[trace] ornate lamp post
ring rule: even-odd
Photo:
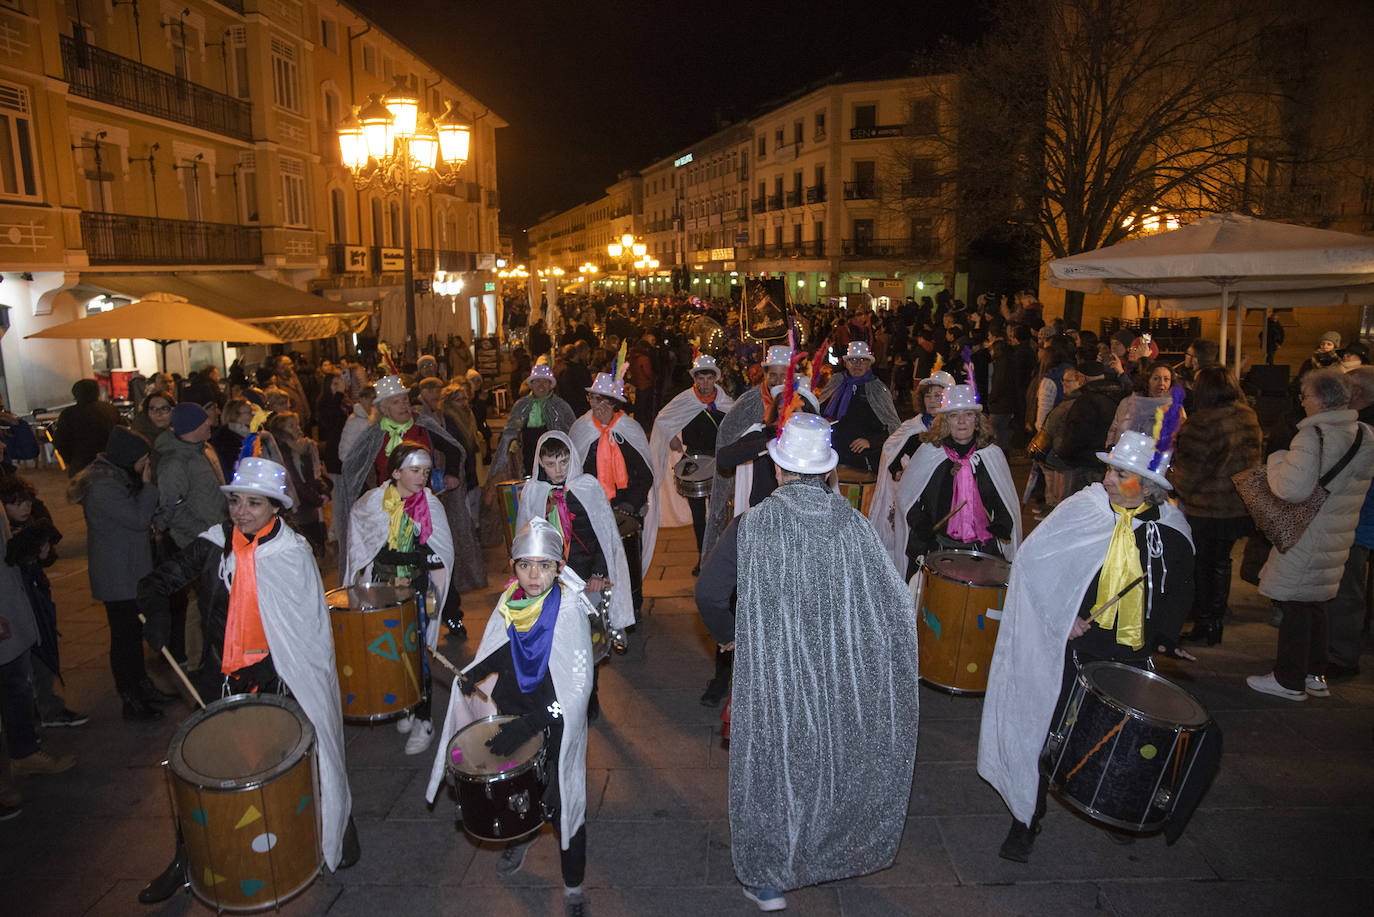
[[[437,121],[419,112],[419,100],[398,77],[395,88],[380,100],[375,94],[337,129],[341,158],[359,190],[372,189],[402,193],[402,219],[403,275],[407,348],[417,344],[414,271],[411,226],[411,193],[454,184],[470,153],[471,127],[456,114],[451,101]]]
[[[607,250],[609,257],[613,260],[618,261],[632,257],[639,260],[633,264],[637,270],[647,262],[647,245],[642,242],[637,242],[632,234],[626,232],[618,242],[608,243]],[[630,277],[630,266],[625,267],[626,275],[627,295],[629,291]],[[637,273],[635,285],[637,289]]]

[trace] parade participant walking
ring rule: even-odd
[[[975,389],[969,385],[958,385],[947,388],[931,429],[921,436],[922,443],[900,481],[896,498],[895,541],[902,553],[893,558],[909,578],[918,571],[922,558],[932,551],[956,549],[974,550],[1011,560],[1022,537],[1019,505],[1006,458],[994,441],[991,422],[983,412]]]
[[[488,487],[509,478],[532,475],[535,460],[535,445],[544,432],[551,430],[568,432],[577,418],[569,404],[553,392],[556,381],[551,367],[545,362],[539,362],[532,368],[526,382],[530,389],[530,394],[519,398],[511,407],[507,421],[493,456],[487,478]],[[518,445],[521,463],[518,469],[511,466],[509,452],[512,444]]]
[[[919,435],[929,430],[942,403],[944,391],[955,384],[954,377],[945,371],[937,371],[918,385],[914,400],[918,414],[899,425],[883,444],[877,475],[877,480],[869,517],[882,542],[890,554],[895,548],[895,503],[897,486],[912,456],[920,445]]]
[[[454,544],[444,508],[428,487],[433,469],[431,454],[422,445],[413,443],[398,445],[387,458],[387,481],[363,495],[349,513],[348,551],[340,581],[345,586],[357,583],[384,583],[414,590],[424,624],[426,645],[435,648],[454,562]],[[396,722],[397,731],[408,736],[404,749],[407,755],[421,754],[432,742],[431,683],[428,666],[423,666],[421,700],[417,708]]]
[[[588,391],[591,409],[574,423],[568,434],[574,447],[583,458],[583,471],[596,477],[614,511],[624,544],[629,570],[629,585],[637,619],[642,605],[642,576],[653,556],[644,550],[642,529],[646,506],[650,501],[655,482],[648,439],[639,423],[624,411],[626,400],[619,374],[600,373]]]
[[[705,562],[695,591],[699,610],[714,639],[737,650],[731,718],[729,809],[733,863],[745,895],[767,912],[785,909],[784,890],[880,870],[893,862],[903,830],[917,744],[917,631],[911,597],[867,521],[825,482],[839,458],[830,444],[831,427],[821,418],[806,414],[794,416],[767,449],[777,466],[778,488],[764,501],[733,521]],[[826,532],[828,550],[816,552],[813,539]]]
[[[658,413],[650,438],[650,451],[653,471],[659,483],[646,517],[644,533],[644,555],[652,556],[659,528],[680,526],[692,522],[699,556],[705,527],[708,496],[684,497],[677,492],[674,469],[684,455],[715,456],[718,428],[735,401],[719,386],[720,371],[713,357],[703,354],[696,357],[691,368],[692,387],[678,394]]]
[[[843,466],[876,473],[880,457],[881,444],[898,428],[899,420],[889,390],[872,372],[873,355],[866,341],[851,341],[843,361],[847,372],[833,377],[819,395],[824,415],[834,422],[836,446]]]
[[[1044,813],[1048,780],[1039,774],[1038,759],[1052,723],[1059,721],[1081,664],[1106,659],[1145,669],[1156,651],[1188,660],[1194,658],[1177,647],[1178,633],[1193,599],[1193,553],[1188,525],[1181,512],[1169,502],[1167,473],[1172,435],[1167,425],[1158,446],[1148,434],[1126,431],[1110,453],[1097,456],[1110,467],[1103,483],[1092,485],[1063,501],[1026,539],[1013,563],[984,703],[978,754],[978,773],[999,792],[1014,818],[999,855],[1017,862],[1027,862]],[[1129,585],[1134,585],[1117,604],[1090,621],[1091,610],[1108,602]]]
[[[155,651],[165,646],[171,627],[169,597],[194,583],[206,623],[202,666],[195,675],[202,697],[216,698],[249,693],[288,694],[296,700],[316,732],[323,856],[330,870],[353,865],[360,854],[345,766],[342,719],[332,636],[322,582],[309,543],[281,519],[281,511],[292,509],[284,467],[267,459],[243,458],[232,482],[220,488],[228,496],[229,520],[209,527],[173,558],[139,581],[137,601],[147,620],[143,637]],[[138,894],[143,904],[164,901],[187,883],[187,853],[179,836],[173,863]]]
[[[548,784],[542,799],[531,803],[544,806],[560,844],[560,861],[567,917],[585,917],[589,912],[582,886],[586,867],[586,762],[588,706],[592,689],[591,665],[592,649],[587,616],[594,610],[585,592],[586,584],[564,562],[564,542],[554,527],[537,515],[523,525],[512,541],[511,556],[514,579],[501,593],[472,663],[455,679],[437,753],[426,792],[432,803],[445,775],[448,740],[470,722],[493,712],[512,716],[486,744],[496,756],[509,756],[534,736],[543,736]],[[537,835],[507,845],[496,866],[500,876],[513,876],[520,868]],[[480,704],[474,697],[478,684],[496,676],[487,703]]]

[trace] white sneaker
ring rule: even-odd
[[[422,721],[415,723],[405,744],[405,755],[417,755],[422,753],[429,747],[433,740],[434,731],[432,721]]]
[[[1322,698],[1328,698],[1331,696],[1325,676],[1312,675],[1308,674],[1305,680],[1305,692],[1307,696]]]
[[[415,720],[415,715],[412,713],[408,713],[395,722],[396,731],[401,734],[410,734]]]
[[[1249,687],[1255,691],[1294,701],[1306,701],[1308,696],[1306,691],[1288,689],[1279,683],[1272,672],[1261,676],[1248,676],[1246,680]]]

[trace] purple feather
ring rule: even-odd
[[[966,345],[962,347],[961,356],[965,378],[965,382],[974,389],[975,401],[979,400],[973,366],[971,348]]]
[[[1165,454],[1171,452],[1174,440],[1179,427],[1185,393],[1184,389],[1180,384],[1172,387],[1172,398],[1171,403],[1162,420],[1160,432],[1155,451],[1148,467],[1150,471],[1157,471]]]

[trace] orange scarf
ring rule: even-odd
[[[772,412],[774,400],[769,387],[766,381],[760,385],[760,391],[762,399],[764,424],[766,424]]]
[[[274,519],[250,539],[234,527],[231,542],[235,563],[235,568],[230,591],[222,657],[222,673],[229,674],[259,661],[268,655],[269,650],[261,619],[256,581],[255,556],[257,537],[274,524]]]
[[[713,405],[716,399],[716,393],[713,387],[712,391],[708,396],[704,397],[693,387],[692,391],[700,403],[704,405]]]
[[[592,416],[593,422],[600,433],[596,458],[597,469],[596,476],[608,499],[612,499],[618,490],[627,487],[629,482],[626,464],[620,447],[611,434],[611,429],[624,413],[618,410],[608,425],[604,426]]]

